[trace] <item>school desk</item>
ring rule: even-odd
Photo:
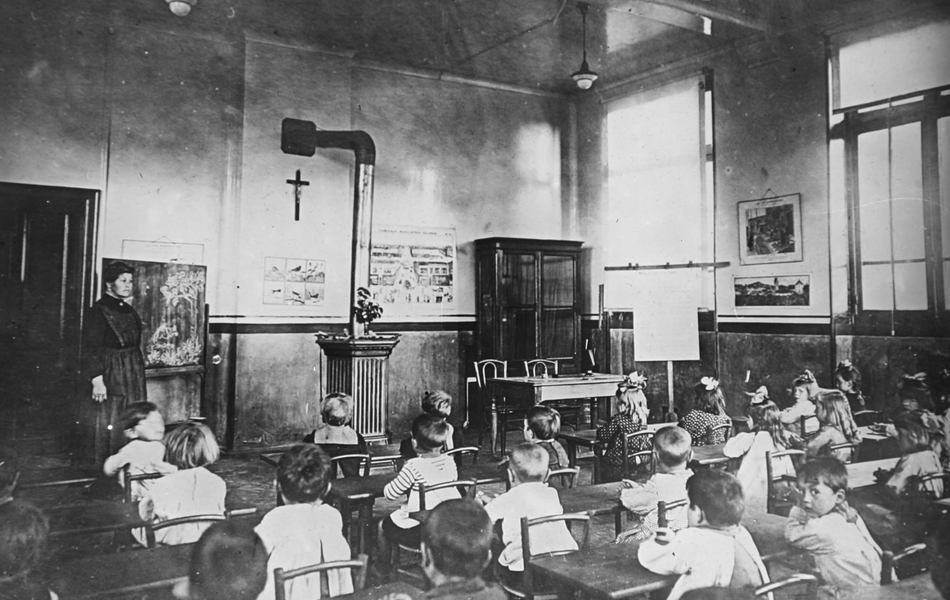
[[[398,581],[377,586],[367,586],[363,589],[347,595],[337,596],[336,598],[340,600],[419,600],[426,592],[404,582]]]
[[[589,375],[569,375],[553,377],[526,377],[490,378],[487,382],[489,391],[497,406],[512,408],[526,408],[542,403],[557,400],[572,400],[590,398],[596,400],[613,397],[617,391],[617,387],[624,379],[623,375],[600,374],[596,373]],[[593,402],[591,419],[595,424],[598,420],[599,402]],[[500,451],[504,457],[506,448],[506,435],[500,435]]]
[[[865,587],[855,589],[838,597],[842,600],[941,600],[942,596],[934,584],[930,573],[928,572],[883,586]]]
[[[589,512],[593,515],[610,514],[615,514],[615,534],[619,534],[624,528],[626,512],[619,500],[620,491],[622,487],[621,481],[587,486],[579,486],[569,489],[559,489],[558,492],[561,504],[565,513],[582,512]]]
[[[51,588],[63,600],[76,600],[126,592],[154,589],[170,589],[178,582],[187,578],[193,544],[173,546],[160,546],[151,550],[142,549],[112,554],[98,555],[51,564],[49,580]]]
[[[630,542],[622,544],[608,544],[570,555],[532,559],[531,564],[536,580],[543,578],[556,582],[568,589],[580,591],[585,596],[605,600],[611,600],[637,596],[667,588],[673,585],[678,576],[664,576],[653,573],[642,567],[637,558],[638,542]],[[743,520],[743,525],[749,530],[764,560],[769,560],[783,556],[792,550],[783,537],[786,518],[764,513],[750,513]]]
[[[874,473],[879,469],[888,470],[894,469],[899,459],[898,457],[878,460],[854,463],[846,465],[848,474],[848,485],[849,489],[857,489],[872,486],[877,483]]]
[[[858,456],[859,460],[876,460],[896,457],[900,455],[900,451],[896,437],[889,436],[879,429],[882,426],[863,426],[858,428],[858,430],[861,440]]]

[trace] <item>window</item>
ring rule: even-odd
[[[895,33],[853,43],[832,54],[831,96],[833,105],[830,134],[832,214],[840,201],[847,210],[848,276],[847,311],[859,332],[912,335],[930,331],[934,323],[948,320],[950,305],[950,89],[947,71],[934,70],[948,57],[947,49],[934,56],[950,30],[949,25],[930,24],[912,31]],[[919,86],[939,84],[925,89]]]

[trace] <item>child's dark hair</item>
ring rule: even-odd
[[[687,481],[686,485],[688,497],[691,505],[699,507],[703,511],[706,521],[716,527],[725,527],[737,525],[741,522],[745,508],[743,491],[739,480],[733,475],[720,469],[704,468],[696,471]]]
[[[220,449],[212,432],[208,427],[200,423],[189,421],[178,426],[165,440],[166,447],[165,461],[176,466],[180,469],[188,469],[212,464],[218,460],[220,453]]]
[[[834,372],[835,376],[840,377],[843,381],[850,382],[854,393],[859,393],[862,379],[861,374],[856,367],[854,367],[850,360],[846,360],[839,362]]]
[[[443,418],[447,418],[451,413],[451,409],[452,397],[444,391],[439,390],[434,392],[426,392],[423,397],[421,402],[421,406],[424,413],[434,415]]]
[[[799,484],[824,484],[835,492],[847,490],[848,482],[848,475],[846,465],[836,458],[829,456],[819,456],[808,461],[798,470],[797,477]]]
[[[352,399],[349,395],[342,393],[331,393],[324,398],[321,413],[322,419],[327,425],[336,426],[343,426],[350,420]]]
[[[262,542],[251,526],[239,521],[226,521],[213,524],[204,532],[192,551],[189,578],[189,595],[194,600],[254,600],[265,587],[267,580],[267,552]]]
[[[898,414],[894,419],[894,426],[897,430],[899,439],[903,439],[909,442],[909,447],[904,451],[911,452],[916,452],[931,449],[931,430],[925,423],[921,414],[917,412],[910,411]]]
[[[421,414],[412,423],[411,434],[419,450],[426,451],[432,451],[442,447],[445,443],[448,436],[449,426],[444,418],[428,414]]]
[[[915,375],[903,375],[898,386],[898,395],[901,400],[912,400],[916,402],[919,409],[931,411],[934,410],[934,404],[929,386],[927,382],[925,373],[919,373]]]
[[[157,407],[154,403],[148,402],[139,402],[128,405],[119,418],[119,425],[122,431],[130,430],[137,426],[141,421],[146,419],[152,412],[158,411]]]
[[[332,469],[330,457],[318,446],[309,444],[297,444],[282,454],[279,462],[277,478],[281,493],[289,501],[293,503],[311,503],[321,499],[328,493]]]
[[[717,381],[714,388],[708,389],[706,384],[701,382],[694,387],[696,393],[692,408],[694,410],[699,410],[713,415],[726,416],[725,403],[725,398],[721,388]]]
[[[539,440],[550,440],[555,438],[558,434],[560,430],[560,414],[556,410],[546,406],[540,405],[536,405],[528,410],[525,417],[529,431]]]
[[[692,442],[690,433],[685,429],[672,425],[658,429],[654,437],[654,447],[658,460],[664,465],[671,467],[686,463],[689,459],[692,449]]]
[[[422,528],[422,540],[425,544],[436,570],[446,576],[470,579],[480,575],[490,558],[490,549],[492,537],[492,523],[486,511],[478,502],[468,498],[447,500],[441,503],[431,512]]]
[[[10,577],[28,573],[45,561],[49,530],[48,521],[40,509],[26,502],[14,500],[0,505],[0,577]]]

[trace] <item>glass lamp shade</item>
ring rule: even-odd
[[[179,17],[183,17],[189,14],[192,8],[197,2],[197,0],[166,0],[172,13]]]
[[[582,90],[590,89],[598,77],[597,73],[590,70],[586,60],[584,60],[579,70],[571,75],[571,76],[575,81],[578,87]]]

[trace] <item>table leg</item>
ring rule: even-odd
[[[491,415],[491,451],[490,453],[494,456],[497,443],[498,439],[498,414],[497,410],[493,405]]]
[[[569,462],[569,466],[573,469],[576,465],[577,455],[577,443],[571,440],[568,440],[567,447],[567,451]]]
[[[340,499],[339,504],[339,508],[341,513],[342,523],[342,534],[345,540],[349,543],[351,543],[350,533],[351,517],[351,509],[349,501],[345,497]],[[359,548],[353,552],[359,555]]]

